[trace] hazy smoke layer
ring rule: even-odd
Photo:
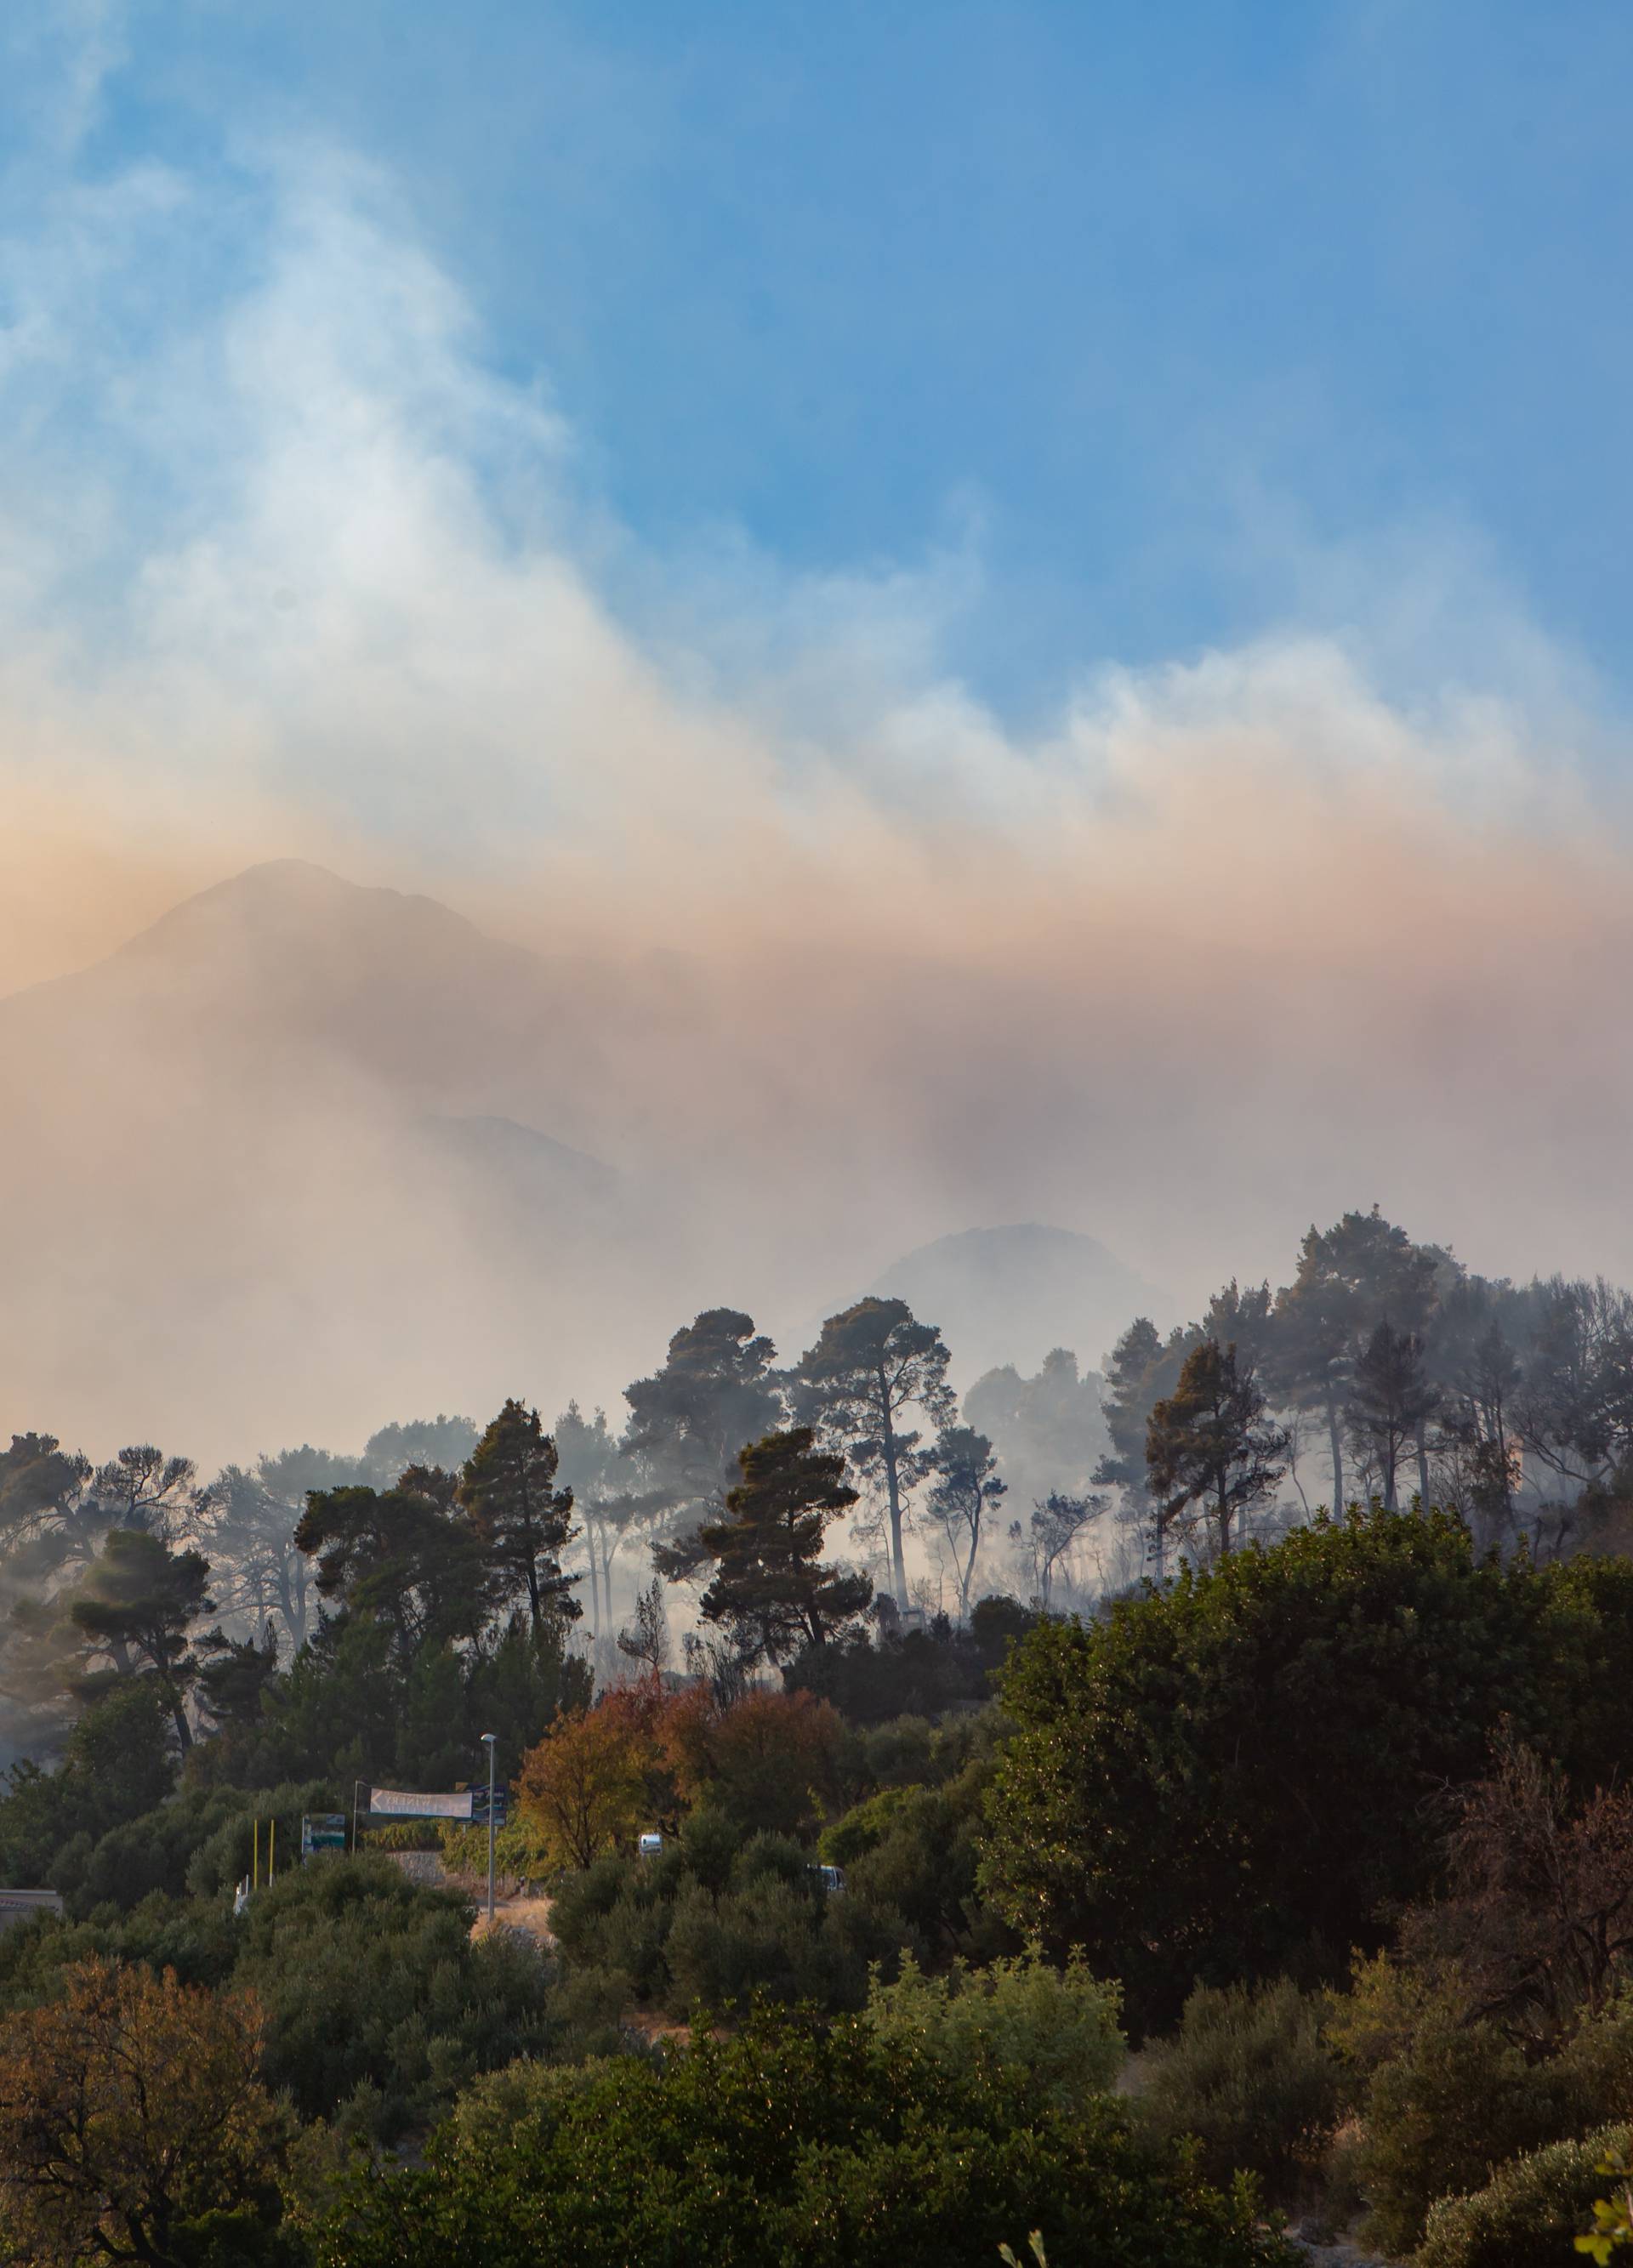
[[[491,376],[459,294],[417,247],[383,182],[328,152],[263,152],[226,220],[188,179],[153,167],[90,187],[68,166],[39,188],[43,226],[0,247],[9,306],[0,394],[0,990],[94,960],[185,895],[254,862],[290,855],[440,899],[543,966],[419,935],[338,1024],[323,1005],[347,920],[321,892],[304,930],[321,963],[279,990],[304,920],[249,954],[245,909],[167,938],[108,983],[19,1003],[5,1037],[7,1322],[0,1420],[230,1453],[306,1432],[350,1439],[414,1403],[612,1394],[694,1306],[728,1298],[794,1331],[924,1238],[979,1223],[1044,1219],[1089,1231],[1187,1303],[1229,1271],[1282,1273],[1307,1221],[1371,1200],[1488,1270],[1633,1268],[1621,1185],[1633,1063],[1620,1011],[1633,873],[1621,812],[1595,787],[1602,740],[1542,640],[1500,618],[1502,699],[1454,684],[1409,706],[1379,690],[1368,638],[1285,635],[1152,673],[1089,674],[1047,733],[1022,740],[967,695],[948,659],[979,565],[799,582],[729,543],[690,558],[643,557],[586,496],[571,437],[540,394]],[[590,1153],[622,1179],[518,1229],[477,1154],[425,1130],[453,1115],[514,1119]],[[189,990],[245,952],[248,991]]]

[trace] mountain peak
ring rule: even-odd
[[[313,861],[293,857],[256,863],[182,900],[129,942],[123,950],[141,947],[149,940],[168,939],[200,923],[240,922],[248,924],[319,919],[356,923],[407,917],[471,931],[471,924],[433,898],[349,880]]]
[[[900,1257],[870,1287],[877,1295],[905,1297],[920,1319],[942,1327],[963,1367],[981,1370],[1007,1362],[1035,1370],[1053,1346],[1065,1346],[1094,1366],[1134,1315],[1144,1311],[1165,1324],[1174,1304],[1091,1236],[1037,1222],[967,1229],[945,1235]]]

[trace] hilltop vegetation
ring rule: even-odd
[[[707,1311],[629,1391],[627,1424],[507,1402],[485,1429],[454,1416],[383,1428],[356,1458],[303,1447],[203,1482],[186,1457],[137,1445],[97,1466],[33,1432],[0,1458],[0,1522],[11,1605],[0,1660],[21,1757],[0,1800],[0,1875],[59,1891],[64,1909],[0,1934],[0,2225],[18,2260],[322,2263],[689,2259],[991,2263],[1036,2231],[1055,2267],[1278,2268],[1284,2211],[1437,2268],[1504,2268],[1585,2230],[1633,2117],[1633,1563],[1619,1551],[1633,1466],[1633,1307],[1606,1286],[1485,1285],[1371,1213],[1311,1234],[1283,1292],[1225,1287],[1197,1325],[1164,1336],[1136,1321],[1112,1352],[1093,1470],[1083,1373],[1065,1352],[1032,1381],[994,1373],[958,1405],[941,1334],[898,1301],[859,1301],[787,1369],[746,1314]],[[481,1826],[371,1828],[364,1787],[455,1789],[478,1780],[491,1732],[510,1799],[498,1869],[549,1896],[551,1933],[471,1930],[487,1838]],[[360,1847],[296,1864],[302,1815],[357,1808]],[[1366,1491],[1335,1512],[1301,1498],[1326,1474]],[[444,1880],[417,1881],[396,1862],[408,1842]]]

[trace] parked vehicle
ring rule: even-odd
[[[655,1830],[640,1832],[638,1841],[638,1854],[642,1859],[651,1859],[661,1855],[663,1847],[661,1833]]]

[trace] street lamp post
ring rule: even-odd
[[[487,1919],[490,1928],[493,1925],[495,1913],[495,1765],[496,1735],[489,1732],[481,1736],[487,1751],[488,1765],[488,1844],[487,1902]]]

